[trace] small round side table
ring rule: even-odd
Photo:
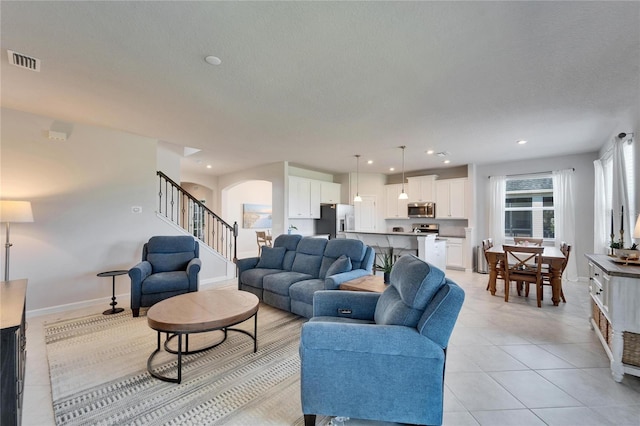
[[[112,277],[112,301],[110,304],[112,308],[103,312],[104,315],[109,315],[119,313],[124,311],[124,308],[116,308],[115,306],[117,305],[115,293],[115,278],[116,276],[128,274],[128,270],[116,270],[112,271],[102,272],[97,274],[98,277]]]

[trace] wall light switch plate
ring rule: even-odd
[[[142,213],[142,207],[140,206],[132,206],[131,210],[133,214],[134,213]]]

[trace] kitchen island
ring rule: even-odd
[[[416,255],[423,260],[443,270],[446,268],[446,240],[439,238],[436,233],[396,232],[377,232],[355,231],[344,231],[345,237],[360,240],[374,249],[377,255],[386,252],[389,248],[393,248],[394,256],[397,257],[407,253]]]

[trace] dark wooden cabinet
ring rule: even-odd
[[[26,335],[25,310],[27,279],[0,282],[0,323],[1,331],[0,354],[0,422],[2,426],[20,425],[22,409],[26,358]]]

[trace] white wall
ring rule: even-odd
[[[223,200],[226,212],[225,219],[230,221],[230,223],[237,222],[239,226],[239,232],[237,240],[237,248],[238,258],[242,258],[258,256],[258,249],[255,232],[263,229],[257,229],[243,228],[243,203],[271,205],[272,201],[272,186],[271,182],[265,181],[247,181],[232,187],[227,190],[225,200]]]
[[[477,166],[476,170],[477,174],[476,188],[477,202],[477,231],[475,240],[479,241],[488,237],[488,222],[489,176],[534,173],[558,170],[570,168],[575,168],[574,193],[574,199],[576,211],[576,241],[570,242],[573,246],[572,253],[576,260],[580,277],[588,277],[588,269],[584,253],[593,253],[593,221],[594,179],[593,162],[598,156],[597,152],[583,154],[498,163],[487,165]]]
[[[99,272],[117,269],[128,269],[140,260],[143,243],[152,235],[172,235],[180,233],[156,216],[158,179],[156,175],[157,140],[108,129],[75,124],[66,141],[53,141],[45,137],[55,119],[2,109],[2,139],[0,180],[2,184],[0,195],[3,199],[28,200],[32,202],[35,223],[16,224],[11,227],[11,279],[28,278],[27,311],[72,305],[85,304],[93,300],[103,301],[106,310],[111,297],[111,280],[95,276]],[[218,261],[203,259],[201,282],[220,276]],[[127,294],[131,291],[128,276],[116,277],[116,294]],[[132,213],[132,206],[142,206],[142,213]]]
[[[227,207],[222,200],[227,197],[227,191],[239,184],[247,181],[260,180],[271,182],[272,186],[272,199],[271,197],[273,223],[272,224],[272,232],[274,236],[284,233],[288,226],[288,220],[286,212],[288,212],[288,162],[269,163],[252,169],[247,169],[242,171],[225,175],[219,177],[218,182],[219,189],[217,202],[221,209],[222,218],[228,217],[230,213],[226,211]]]

